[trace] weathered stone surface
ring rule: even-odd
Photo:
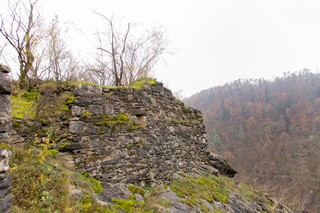
[[[10,155],[11,157],[11,152],[9,150],[1,149],[0,150],[0,173],[3,173],[9,170],[9,166],[8,162]]]
[[[0,72],[5,73],[10,73],[11,71],[10,67],[3,64],[0,64]]]
[[[76,117],[77,116],[81,116],[83,111],[83,107],[77,106],[72,106],[71,109],[71,115]]]
[[[99,105],[89,105],[88,108],[89,112],[93,114],[94,115],[99,115],[103,114],[103,106]]]
[[[0,212],[8,213],[11,212],[12,205],[13,201],[13,196],[11,192],[12,184],[12,177],[10,174],[6,174],[9,169],[8,161],[11,154],[11,152],[7,150],[1,149],[0,150]]]
[[[164,88],[160,82],[153,85],[148,85],[140,90],[129,88],[110,88],[102,91],[101,87],[90,85],[78,85],[73,92],[76,98],[71,107],[71,117],[69,125],[69,134],[71,134],[71,145],[65,147],[64,151],[69,151],[73,153],[77,167],[80,171],[85,171],[101,181],[110,183],[121,182],[165,182],[170,181],[176,171],[192,172],[198,170],[205,170],[214,174],[225,174],[231,177],[232,170],[224,168],[218,163],[212,164],[205,151],[207,144],[205,137],[205,129],[201,112],[193,108],[185,107],[183,103],[174,98],[170,90]],[[83,116],[85,111],[88,116]]]
[[[79,84],[78,86],[77,84],[74,90],[74,94],[78,96],[85,96],[94,97],[101,96],[102,94],[102,89],[101,87],[97,85],[83,84]]]
[[[2,64],[0,64],[0,140],[8,138],[10,136],[11,124],[11,102],[9,96],[12,92],[11,82],[7,74],[8,73],[10,72],[10,68]]]
[[[220,174],[230,177],[234,177],[234,176],[237,172],[231,165],[227,160],[223,159],[217,155],[211,153],[207,153],[208,155],[208,163],[209,165],[214,167],[214,168],[218,169]]]
[[[77,134],[83,134],[85,130],[86,126],[86,123],[82,121],[70,121],[69,127],[69,131],[72,133]]]
[[[1,94],[10,95],[12,92],[12,88],[10,80],[8,79],[6,74],[0,72],[0,96]]]
[[[128,188],[126,184],[116,184],[102,183],[102,187],[109,190],[104,190],[104,191],[98,195],[98,197],[101,201],[108,202],[112,202],[112,199],[116,198],[117,199],[126,199],[129,195],[133,194],[128,190]]]

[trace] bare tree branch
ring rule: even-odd
[[[137,37],[134,36],[133,29],[132,25],[128,22],[126,29],[122,32],[120,25],[116,25],[114,17],[109,18],[102,14],[95,11],[93,12],[101,17],[106,21],[107,25],[106,31],[98,33],[98,45],[97,49],[99,50],[99,63],[105,65],[102,66],[105,72],[111,74],[105,74],[105,76],[113,76],[111,80],[115,86],[129,85],[139,78],[150,77],[153,68],[163,54],[167,53],[168,42],[164,35],[164,31],[162,31],[158,28],[149,32],[147,31],[143,34]]]

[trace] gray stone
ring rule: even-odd
[[[105,103],[102,105],[103,109],[103,114],[105,114],[112,115],[113,113],[113,105],[108,103]]]
[[[72,133],[79,134],[83,134],[85,130],[86,126],[86,123],[81,121],[70,121],[69,127],[69,131]]]
[[[138,194],[134,194],[136,198],[136,201],[144,201],[144,197],[142,195]]]
[[[83,108],[82,107],[73,105],[71,108],[71,115],[74,116],[81,116],[82,114]]]
[[[206,200],[202,199],[200,199],[201,203],[207,207],[210,212],[214,212],[215,209],[213,205]]]
[[[208,161],[209,165],[213,166],[214,168],[218,169],[220,174],[230,177],[234,177],[234,176],[237,172],[231,165],[228,161],[215,154],[211,153],[208,153]]]
[[[90,113],[94,114],[95,115],[99,115],[103,114],[103,106],[99,105],[89,105],[88,108]]]
[[[79,84],[78,86],[77,84],[74,90],[74,94],[77,96],[87,96],[94,97],[101,96],[102,94],[102,90],[101,86],[96,85],[84,84]]]
[[[9,170],[9,166],[8,162],[9,158],[11,155],[11,151],[3,149],[0,149],[0,173],[1,173],[5,172]]]
[[[8,161],[11,154],[10,150],[0,149],[0,212],[11,212],[12,205],[13,201],[13,196],[11,192],[12,184],[12,176],[6,173],[9,169]]]
[[[12,194],[9,195],[2,199],[0,199],[0,212],[3,213],[10,213],[11,211],[11,210],[13,203],[13,198],[14,198]]]
[[[5,73],[10,73],[11,71],[10,67],[3,64],[0,64],[0,72]]]
[[[107,190],[103,190],[103,192],[98,195],[98,197],[101,201],[108,202],[112,202],[112,199],[126,199],[129,195],[133,195],[132,194],[128,189],[126,184],[120,183],[116,184],[112,184],[104,182],[101,182],[102,187]]]
[[[137,151],[137,153],[139,157],[144,157],[148,155],[146,154],[148,154],[146,150],[142,148],[138,148]]]
[[[12,94],[12,88],[11,83],[5,76],[1,76],[4,75],[0,73],[0,95],[3,94],[8,95]]]
[[[5,95],[0,95],[0,110],[1,108],[0,115],[0,119],[5,119],[10,120],[11,118],[11,102],[9,98],[9,96]]]
[[[6,119],[4,119],[0,118],[0,133],[4,133],[9,132],[11,128],[11,124],[10,120]]]

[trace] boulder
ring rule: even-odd
[[[208,152],[207,159],[208,164],[213,167],[217,169],[219,172],[219,174],[224,175],[230,177],[234,177],[234,176],[237,172],[231,165],[228,161],[215,154]]]

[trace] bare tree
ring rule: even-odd
[[[149,77],[153,68],[163,54],[168,53],[167,49],[168,45],[168,40],[165,38],[164,31],[161,27],[155,28],[150,31],[146,31],[139,36],[133,33],[134,29],[138,26],[128,23],[124,31],[121,32],[121,26],[116,24],[114,17],[109,18],[100,13],[96,12],[95,13],[100,16],[106,21],[107,25],[106,31],[98,33],[98,45],[99,55],[98,62],[100,70],[99,73],[104,73],[105,78],[114,85],[118,86],[129,85],[139,78]]]
[[[78,67],[77,63],[73,57],[70,51],[68,51],[66,44],[63,38],[65,36],[62,30],[63,30],[59,25],[59,20],[57,16],[52,20],[48,30],[47,43],[46,50],[47,48],[46,57],[48,64],[47,68],[45,70],[45,78],[50,79],[54,79],[58,85],[62,81],[70,81],[76,78],[76,74]]]
[[[38,0],[28,0],[27,2],[20,0],[14,1],[10,0],[8,3],[8,17],[1,16],[0,30],[0,34],[6,39],[10,46],[14,49],[18,56],[19,68],[20,73],[19,74],[20,85],[24,87],[31,83],[28,81],[30,78],[37,79],[38,77],[38,72],[40,65],[42,52],[36,54],[36,50],[40,43],[41,39],[39,27],[41,26],[42,20],[41,16],[36,10],[36,5]]]

